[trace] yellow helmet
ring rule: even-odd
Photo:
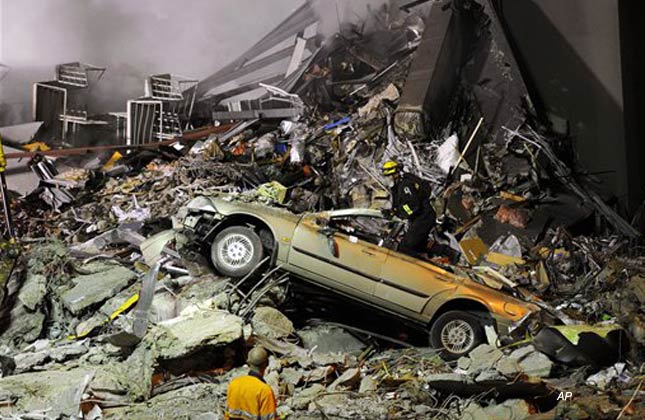
[[[399,164],[397,162],[393,161],[389,160],[391,161],[386,161],[382,166],[381,171],[382,175],[386,176],[390,176],[393,175],[398,172],[399,168]]]

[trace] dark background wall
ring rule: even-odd
[[[623,73],[623,105],[625,125],[625,135],[627,158],[628,191],[632,208],[641,205],[645,200],[645,120],[643,112],[645,108],[645,61],[643,57],[643,41],[645,37],[645,26],[642,21],[645,7],[642,1],[619,0],[619,12],[621,43],[621,58]]]
[[[635,104],[631,86],[636,76],[628,72],[634,65],[631,52],[625,45],[636,37],[633,28],[628,30],[624,22],[638,1],[598,0],[501,0],[496,4],[514,44],[537,107],[555,123],[554,128],[562,127],[564,121],[568,122],[568,129],[575,142],[576,150],[581,166],[603,182],[602,189],[618,198],[620,202],[633,208],[642,202],[644,196],[640,159],[645,158],[636,138],[632,120],[636,117],[632,111]]]

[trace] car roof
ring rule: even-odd
[[[334,210],[329,212],[329,216],[333,218],[336,217],[361,216],[374,217],[379,218],[383,218],[381,211],[377,209],[361,208],[351,208],[349,209]]]

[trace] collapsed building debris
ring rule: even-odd
[[[640,233],[573,172],[558,151],[562,147],[535,124],[527,91],[491,2],[463,1],[444,2],[398,1],[371,11],[360,25],[341,25],[340,33],[326,38],[315,31],[319,18],[309,1],[231,64],[201,82],[169,74],[150,76],[144,97],[128,102],[128,112],[110,117],[117,124],[112,143],[93,145],[103,125],[77,109],[94,73],[105,69],[78,63],[58,66],[57,80],[36,86],[38,130],[29,140],[45,142],[30,149],[14,141],[8,164],[25,157],[40,181],[31,194],[4,194],[3,204],[13,223],[1,226],[7,240],[0,243],[0,416],[32,418],[143,418],[153,411],[156,417],[221,418],[228,380],[243,373],[246,348],[259,343],[272,354],[265,378],[278,398],[280,415],[295,419],[334,418],[529,418],[590,418],[643,417],[642,367],[645,341],[645,264]],[[348,244],[369,244],[371,251],[345,260],[345,274],[375,295],[395,321],[357,325],[364,307],[350,303],[347,319],[301,322],[302,311],[325,317],[333,287],[299,293],[306,274],[285,268],[291,233],[272,237],[272,222],[316,224],[300,244],[319,248],[309,252],[307,272],[321,276],[321,260],[338,262],[340,234]],[[389,208],[389,183],[377,168],[391,158],[432,185],[432,205],[441,217],[428,243],[428,259],[397,254],[396,244],[406,224],[384,219],[380,211]],[[482,328],[470,353],[446,362],[444,349],[428,347],[428,328],[421,328],[424,341],[415,344],[408,317],[429,307],[430,323],[455,310],[479,312],[466,327]],[[217,263],[217,235],[224,229],[258,229],[251,242],[265,254],[254,254],[247,273]],[[450,284],[471,285],[484,296],[479,302],[456,300],[439,310],[439,300],[418,291],[434,276]],[[261,208],[273,218],[259,226],[248,217],[228,210],[235,207]],[[414,285],[400,284],[400,276],[420,267],[433,270]],[[355,208],[340,214],[336,232],[318,213]],[[503,320],[500,324],[480,313],[494,303]],[[565,404],[558,395],[576,389],[576,401]],[[369,262],[378,251],[383,263]],[[76,148],[60,147],[64,140]]]

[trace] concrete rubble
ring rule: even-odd
[[[294,57],[288,73],[251,83],[238,79],[273,63],[273,54],[255,61],[249,60],[278,43],[269,35],[235,62],[178,95],[195,106],[175,113],[182,126],[144,145],[116,144],[114,148],[82,149],[92,159],[73,159],[63,144],[78,139],[51,139],[52,151],[27,154],[33,167],[56,169],[56,178],[41,177],[37,190],[11,199],[17,240],[0,241],[0,418],[167,418],[222,419],[228,380],[245,373],[246,350],[259,343],[272,353],[265,380],[273,388],[283,419],[469,419],[644,418],[645,270],[641,234],[583,180],[575,178],[565,159],[570,144],[536,124],[521,75],[488,1],[441,2],[428,11],[418,5],[373,11],[363,24],[340,29],[339,36],[306,39],[307,55]],[[227,192],[241,200],[272,205],[285,214],[354,207],[389,208],[388,184],[377,168],[390,157],[432,184],[432,200],[440,219],[428,250],[433,262],[456,273],[467,270],[482,283],[499,290],[530,291],[540,297],[538,304],[560,321],[555,326],[534,318],[512,327],[507,342],[490,330],[487,341],[456,361],[445,361],[429,346],[426,331],[418,332],[398,320],[357,325],[365,308],[333,309],[337,295],[301,295],[295,279],[261,262],[251,279],[236,280],[217,274],[209,260],[210,249],[195,249],[176,227],[190,199]],[[290,17],[285,28],[299,38],[317,18],[306,4]],[[493,80],[505,86],[510,99],[481,97],[481,86]],[[262,100],[239,99],[236,95],[260,89]],[[459,32],[473,44],[451,41]],[[561,400],[564,392],[575,392],[574,402]],[[140,127],[152,137],[152,127]]]
[[[251,324],[255,332],[260,335],[270,338],[286,338],[295,332],[292,322],[284,315],[274,308],[270,307],[258,307],[255,311],[253,318],[251,320]]]
[[[122,267],[117,267],[113,269],[93,274],[76,277],[71,279],[75,286],[61,295],[64,306],[73,314],[76,314],[97,303],[104,301],[126,287],[133,280],[137,277],[136,273]]]

